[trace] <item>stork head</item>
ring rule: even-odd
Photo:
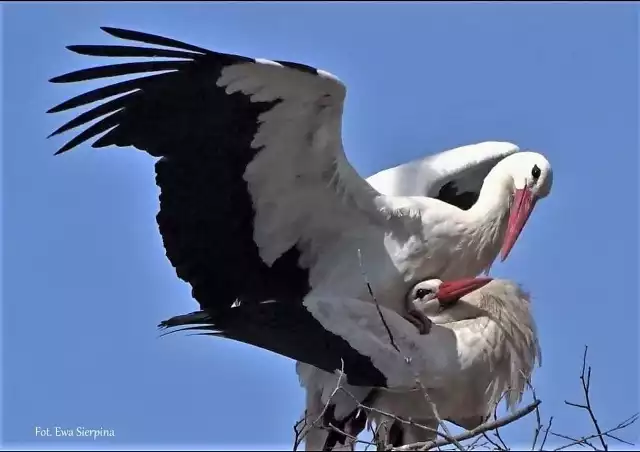
[[[438,279],[431,279],[422,281],[413,286],[409,292],[407,298],[407,304],[411,304],[428,316],[436,315],[442,311],[452,306],[464,296],[482,287],[492,281],[492,278],[486,277],[481,278],[469,278],[443,282]]]
[[[506,232],[501,251],[501,260],[504,261],[508,256],[530,216],[538,200],[547,196],[551,191],[553,179],[553,175],[550,163],[543,155],[533,152],[519,152],[504,159],[501,164],[506,174],[512,178],[514,191]]]

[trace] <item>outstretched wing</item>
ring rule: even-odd
[[[452,149],[381,171],[366,179],[373,187],[381,193],[391,196],[426,196],[436,198],[465,210],[473,206],[478,198],[484,179],[497,162],[509,155],[519,151],[518,145],[506,142],[484,142]]]
[[[343,231],[386,218],[384,199],[347,162],[341,143],[341,125],[345,86],[329,73],[298,63],[264,60],[219,53],[171,39],[134,31],[103,27],[104,31],[116,37],[168,48],[107,45],[75,45],[67,48],[82,55],[106,57],[164,57],[168,60],[120,63],[75,71],[52,79],[55,84],[128,75],[154,73],[112,84],[81,94],[54,107],[48,112],[60,112],[100,101],[104,102],[69,121],[51,135],[58,134],[99,119],[59,149],[61,154],[93,138],[92,147],[133,146],[161,159],[156,162],[156,181],[161,190],[157,220],[168,258],[181,278],[192,285],[194,297],[204,309],[227,308],[238,299],[245,303],[273,299],[301,299],[309,290],[309,269],[315,253]]]

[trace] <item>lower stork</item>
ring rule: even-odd
[[[495,279],[485,286],[466,296],[454,304],[439,303],[434,295],[436,289],[433,281],[419,282],[411,291],[408,300],[413,309],[418,309],[440,327],[448,329],[455,334],[460,367],[453,378],[448,378],[445,384],[428,388],[428,395],[437,408],[440,417],[468,430],[474,429],[489,419],[503,396],[508,410],[514,410],[520,401],[536,365],[541,365],[541,354],[535,321],[530,310],[530,296],[520,286],[509,280]],[[396,422],[380,414],[380,410],[434,429],[439,427],[431,405],[419,390],[401,391],[376,390],[368,397],[369,405],[378,410],[369,414],[369,421],[377,424],[382,435],[394,446],[436,439],[434,432],[406,424]]]

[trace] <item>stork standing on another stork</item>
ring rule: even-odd
[[[342,329],[341,317],[324,317],[313,300],[369,299],[362,276],[361,261],[379,303],[391,310],[405,315],[403,300],[411,285],[437,274],[442,279],[470,278],[489,268],[502,247],[502,259],[507,257],[538,200],[549,194],[553,177],[548,160],[536,152],[522,152],[512,143],[494,142],[481,143],[472,150],[444,153],[439,161],[450,163],[439,168],[434,159],[417,169],[416,181],[426,182],[426,192],[400,196],[382,193],[358,175],[346,158],[342,145],[341,126],[346,87],[332,74],[298,63],[257,59],[221,53],[147,33],[104,27],[105,32],[119,38],[158,46],[75,45],[68,48],[79,54],[108,57],[166,57],[170,60],[121,63],[75,71],[52,79],[55,84],[135,74],[157,73],[122,81],[81,94],[48,110],[56,113],[100,101],[106,101],[60,126],[52,136],[97,120],[56,152],[63,153],[98,135],[91,147],[132,146],[156,157],[156,182],[161,190],[157,220],[168,258],[180,278],[189,283],[202,312],[179,317],[184,324],[198,325],[209,316],[229,311],[236,302],[253,305],[273,300],[291,306],[302,306],[326,328],[333,324]],[[286,356],[299,354],[295,344],[279,345]],[[385,386],[389,377],[377,372],[374,384]],[[472,203],[457,190],[471,188]],[[347,374],[355,374],[352,363],[346,364]]]

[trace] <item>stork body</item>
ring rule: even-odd
[[[432,407],[414,381],[418,376],[436,406],[441,417],[467,429],[475,428],[491,416],[503,393],[511,389],[505,397],[507,408],[512,409],[519,403],[527,381],[541,356],[535,323],[530,310],[529,296],[515,283],[505,280],[494,280],[464,297],[459,302],[443,309],[432,291],[428,299],[415,301],[415,307],[431,318],[434,324],[429,335],[420,335],[414,327],[393,313],[383,312],[402,354],[391,353],[386,330],[374,321],[376,313],[370,312],[371,323],[361,321],[369,315],[362,313],[352,317],[359,320],[359,333],[344,334],[352,344],[357,344],[364,353],[375,355],[374,362],[381,367],[389,382],[388,388],[374,388],[369,392],[363,387],[346,386],[350,393],[361,401],[367,399],[367,406],[437,429],[438,424],[433,415]],[[302,384],[312,382],[307,389],[307,418],[316,419],[318,409],[323,410],[336,386],[338,376],[299,362],[298,367]],[[394,446],[433,439],[436,434],[420,428],[398,423],[376,412],[370,412],[369,421],[377,424],[383,437],[387,438],[393,425]],[[337,406],[333,410],[338,421],[354,413],[357,404],[350,396],[340,395],[330,401]],[[307,450],[317,450],[323,447],[328,437],[327,431],[321,428],[309,428]],[[384,345],[374,345],[374,340],[363,346],[364,330],[375,335]],[[412,291],[411,298],[422,287],[433,287],[433,280],[417,284]],[[412,359],[410,365],[403,361],[403,355]]]
[[[541,363],[541,353],[534,319],[530,310],[530,297],[518,285],[510,281],[495,279],[487,285],[466,296],[456,304],[443,310],[432,300],[423,301],[414,296],[416,306],[436,324],[453,331],[456,336],[456,348],[459,352],[460,370],[441,387],[428,388],[429,396],[437,407],[441,417],[469,430],[478,426],[491,417],[504,392],[507,409],[513,410],[520,401],[536,364]],[[383,411],[437,429],[438,424],[433,415],[431,405],[415,391],[401,392],[396,391],[376,390],[376,395],[371,398],[371,406]],[[401,435],[395,437],[395,446],[434,439],[435,434],[420,428],[404,424],[395,424]],[[374,412],[369,415],[370,420],[383,427],[383,432],[394,423],[389,419]],[[421,283],[412,290],[413,295],[420,289]]]

